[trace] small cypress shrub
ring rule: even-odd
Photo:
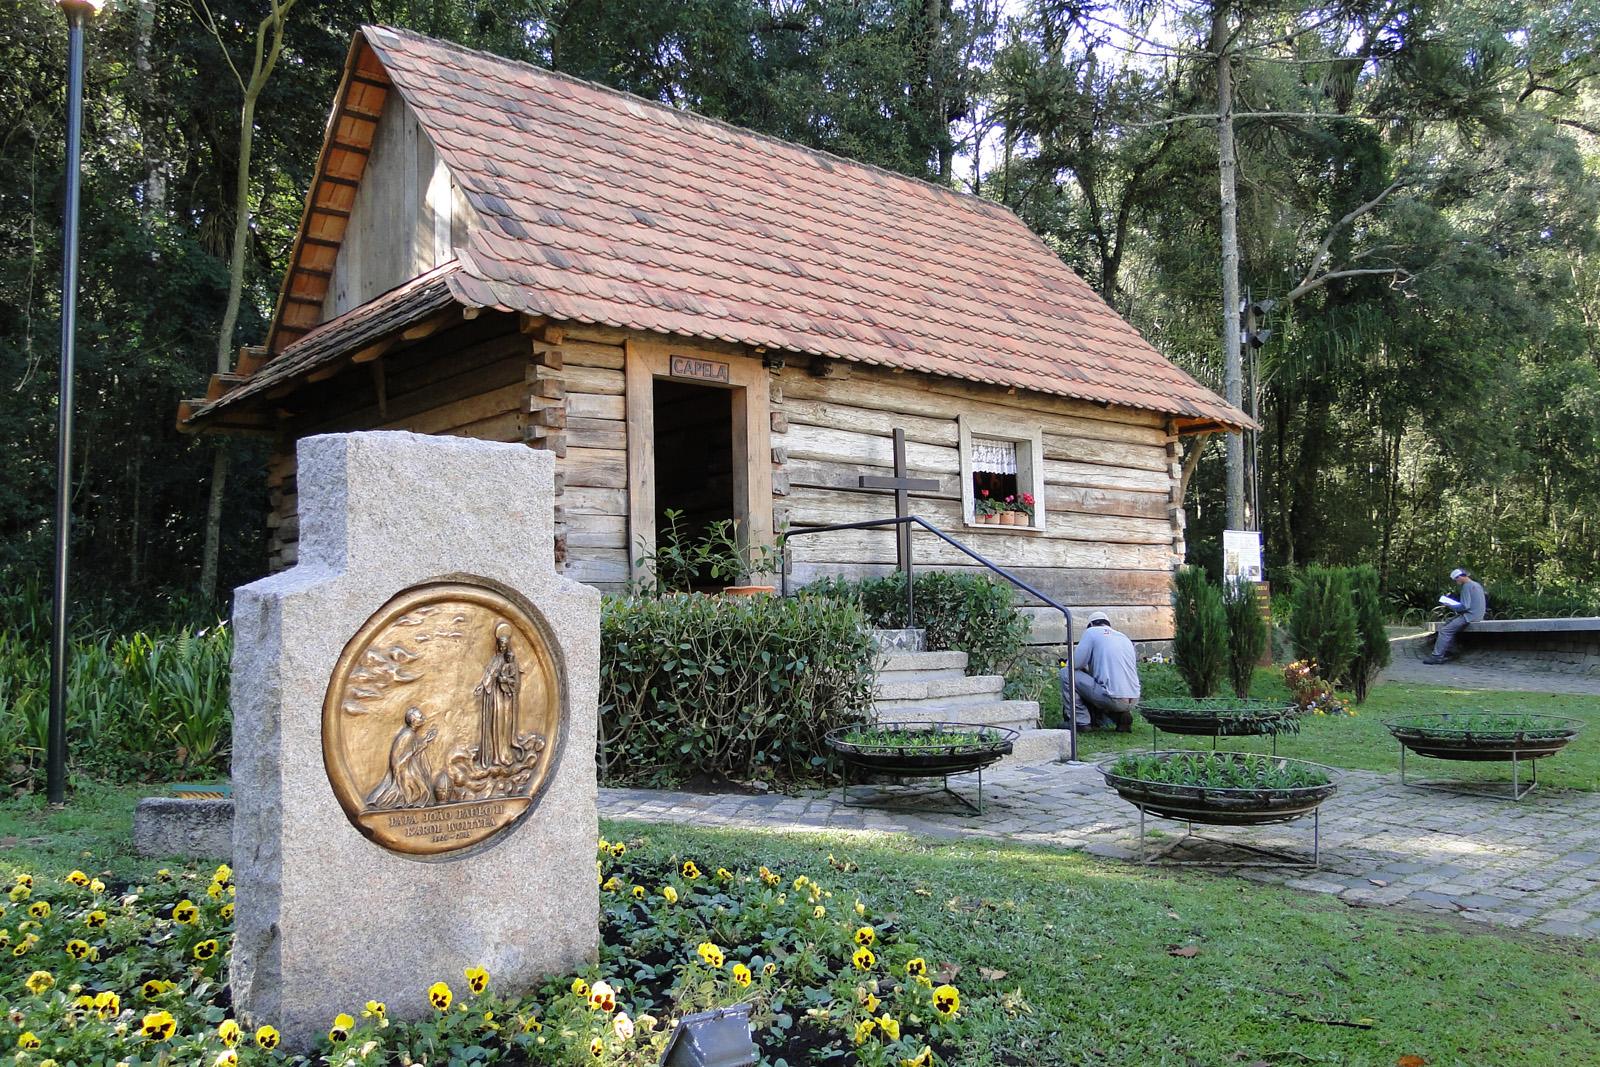
[[[1174,602],[1175,624],[1174,651],[1177,669],[1194,697],[1201,698],[1212,696],[1219,690],[1228,662],[1228,624],[1221,591],[1208,580],[1203,568],[1185,566],[1177,571],[1174,580]]]
[[[1224,589],[1224,609],[1227,620],[1228,640],[1228,671],[1233,690],[1236,696],[1242,699],[1249,697],[1255,666],[1268,642],[1267,625],[1261,614],[1259,597],[1255,583],[1240,581],[1229,582]]]
[[[1315,661],[1319,675],[1335,684],[1348,681],[1350,668],[1359,648],[1356,610],[1351,593],[1349,571],[1345,568],[1311,566],[1304,569],[1295,584],[1290,629],[1290,635],[1297,659]]]
[[[1349,577],[1357,626],[1357,650],[1351,669],[1351,673],[1356,703],[1363,703],[1378,674],[1390,663],[1391,652],[1384,624],[1384,616],[1379,590],[1379,577],[1376,568],[1368,563],[1349,568]]]

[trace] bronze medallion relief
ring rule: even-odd
[[[333,789],[352,824],[375,843],[401,853],[430,857],[472,847],[512,825],[530,809],[544,786],[561,739],[564,706],[556,662],[541,628],[514,599],[486,586],[454,581],[423,584],[401,592],[367,621],[346,646],[334,671],[323,709],[323,756]]]

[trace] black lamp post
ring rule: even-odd
[[[69,34],[66,198],[63,249],[62,325],[58,415],[57,492],[54,531],[54,556],[50,693],[47,751],[47,800],[54,805],[65,801],[66,774],[67,628],[68,564],[71,492],[71,443],[73,414],[74,356],[78,258],[77,254],[80,187],[81,123],[84,52],[83,36],[86,23],[106,6],[107,0],[58,0],[68,23]]]

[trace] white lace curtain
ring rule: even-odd
[[[974,438],[972,442],[972,468],[974,472],[1004,474],[1014,474],[1018,473],[1017,448],[1014,442]]]

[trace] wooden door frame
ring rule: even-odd
[[[629,573],[634,579],[647,576],[636,562],[638,555],[657,546],[653,393],[657,378],[722,389],[732,393],[733,506],[744,544],[772,545],[773,506],[770,455],[770,379],[764,364],[753,358],[650,339],[630,338],[625,341],[625,406],[627,437],[628,544]],[[699,362],[701,371],[726,372],[726,380],[672,373],[674,356]]]

